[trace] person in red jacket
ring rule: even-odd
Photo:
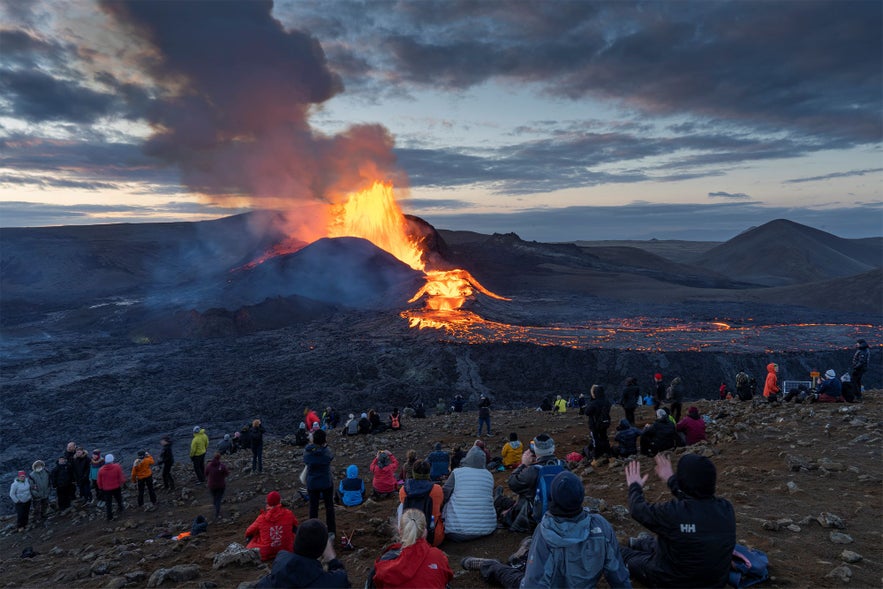
[[[446,555],[440,549],[430,546],[426,540],[426,520],[423,512],[416,509],[406,509],[402,515],[399,528],[401,542],[392,545],[377,559],[369,577],[369,585],[379,589],[408,588],[417,587],[429,589],[444,589],[454,576]]]
[[[764,398],[769,402],[772,403],[777,401],[777,396],[780,391],[778,384],[778,378],[777,374],[779,369],[778,365],[774,363],[769,363],[767,366],[768,373],[766,377],[763,393]]]
[[[245,534],[248,541],[247,548],[259,548],[262,561],[272,560],[281,550],[293,551],[296,530],[298,525],[298,521],[295,515],[288,509],[281,506],[281,495],[276,491],[272,491],[266,497],[266,508],[247,529]]]
[[[306,427],[307,432],[311,432],[316,428],[321,426],[321,422],[316,412],[307,406],[304,411],[304,420]]]
[[[397,483],[395,475],[399,464],[395,456],[385,450],[380,450],[370,465],[370,469],[374,476],[372,483],[373,491],[372,498],[386,498],[396,492],[397,488]]]
[[[216,452],[212,460],[205,468],[205,474],[207,482],[207,486],[212,495],[215,512],[214,516],[216,520],[220,518],[222,500],[226,486],[226,478],[229,474],[229,470],[225,464],[221,462],[221,454]]]
[[[697,407],[694,406],[689,408],[687,415],[676,426],[677,432],[684,432],[686,445],[692,445],[700,441],[707,439],[706,434],[706,428],[705,423],[701,416]]]
[[[124,473],[120,465],[115,462],[115,457],[111,454],[106,454],[104,461],[105,464],[99,469],[97,481],[98,488],[103,495],[105,502],[107,518],[108,521],[113,520],[113,509],[112,505],[114,498],[118,505],[120,514],[124,511],[121,489],[126,480]]]

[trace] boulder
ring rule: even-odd
[[[853,538],[847,534],[839,532],[831,532],[829,537],[831,542],[838,544],[850,544],[854,542]]]
[[[249,549],[237,543],[231,543],[224,551],[214,555],[212,568],[216,570],[232,565],[256,565],[261,563],[259,550],[255,549]]]
[[[198,565],[194,564],[189,564],[185,565],[177,565],[169,569],[161,568],[153,572],[148,580],[147,587],[150,588],[157,587],[163,584],[166,580],[174,582],[181,582],[191,580],[196,578],[200,575]]]
[[[855,563],[860,561],[864,558],[861,555],[853,551],[844,549],[839,556],[842,561],[848,563]]]

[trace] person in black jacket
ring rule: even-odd
[[[161,446],[160,459],[157,465],[162,465],[162,473],[163,489],[169,491],[174,491],[175,487],[175,481],[171,474],[171,470],[174,463],[171,438],[165,435],[160,442]]]
[[[279,552],[274,561],[270,573],[258,581],[256,588],[347,588],[352,587],[344,566],[336,557],[332,541],[324,524],[316,519],[308,519],[298,527],[294,543],[293,552],[283,551]],[[327,572],[324,568],[320,559],[327,564]]]
[[[657,419],[653,424],[647,425],[641,435],[640,444],[642,454],[649,456],[653,456],[662,451],[672,449],[676,447],[678,438],[675,423],[673,423],[665,409],[659,409],[656,411]]]
[[[70,462],[71,463],[75,481],[81,501],[80,505],[84,505],[92,501],[92,495],[89,476],[90,474],[90,458],[83,447],[77,447],[74,457]]]
[[[623,389],[621,403],[624,410],[626,418],[633,427],[635,424],[635,412],[640,396],[640,390],[635,377],[628,377],[625,382],[625,385]]]
[[[682,403],[684,398],[684,386],[681,377],[677,375],[671,382],[667,390],[667,400],[670,401],[670,409],[669,413],[674,416],[675,424],[681,420]]]
[[[261,473],[263,465],[263,445],[265,430],[260,419],[253,420],[250,432],[250,442],[253,460],[251,473]]]
[[[58,507],[59,511],[63,511],[70,507],[76,493],[75,476],[73,469],[66,456],[62,456],[57,459],[56,465],[50,473],[50,481],[52,486],[56,488]]]
[[[486,426],[488,436],[493,435],[491,431],[490,410],[491,403],[486,395],[482,394],[478,405],[478,432],[477,437],[480,437],[484,426]]]
[[[591,401],[589,403],[586,410],[589,425],[593,448],[593,456],[596,461],[611,454],[611,450],[607,433],[611,420],[610,413],[611,405],[610,401],[606,398],[604,387],[595,383],[590,390]]]
[[[335,456],[326,444],[326,431],[319,429],[312,432],[312,443],[306,446],[304,453],[304,462],[307,468],[306,485],[309,497],[309,519],[315,519],[318,515],[319,502],[320,498],[324,501],[327,527],[330,534],[336,534],[336,523],[334,507],[334,491],[330,464]]]
[[[851,380],[853,392],[856,401],[861,402],[862,398],[862,378],[868,367],[870,353],[868,343],[863,339],[858,339],[855,346],[856,350],[851,365]]]
[[[644,499],[643,486],[650,475],[641,475],[639,461],[631,461],[625,468],[630,513],[635,520],[656,534],[656,536],[629,540],[629,547],[623,547],[622,555],[632,578],[649,587],[726,587],[736,540],[736,524],[733,506],[729,501],[715,496],[716,472],[714,464],[707,458],[692,453],[680,458],[675,476],[669,459],[661,454],[656,456],[656,474],[666,482],[675,498],[667,503],[650,504]]]

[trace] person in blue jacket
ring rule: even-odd
[[[337,500],[345,506],[357,506],[363,503],[366,490],[363,480],[359,476],[358,466],[351,464],[346,468],[346,478],[340,481],[337,492]]]

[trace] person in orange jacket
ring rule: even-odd
[[[426,540],[433,546],[437,547],[444,541],[444,525],[441,510],[444,499],[443,488],[430,480],[430,466],[428,462],[421,460],[415,463],[413,470],[413,478],[405,480],[405,484],[399,489],[400,505],[398,511],[398,519],[401,520],[401,515],[406,509],[406,502],[413,507],[422,502],[424,497],[428,497],[431,503],[431,520],[428,524]]]
[[[132,482],[137,484],[138,490],[138,507],[144,506],[144,502],[145,486],[148,492],[150,500],[152,504],[151,510],[156,507],[157,499],[153,484],[153,478],[152,467],[155,461],[150,454],[143,450],[138,452],[138,458],[134,461],[131,473],[131,478]]]
[[[276,491],[271,491],[266,497],[266,507],[246,530],[247,548],[259,548],[262,562],[272,560],[281,551],[293,551],[296,531],[298,526],[298,521],[296,517],[289,509],[282,507],[280,494]]]
[[[767,366],[768,373],[766,377],[763,393],[764,398],[769,402],[776,402],[778,393],[780,392],[780,388],[778,386],[778,378],[777,374],[779,369],[778,365],[774,363],[769,363]]]

